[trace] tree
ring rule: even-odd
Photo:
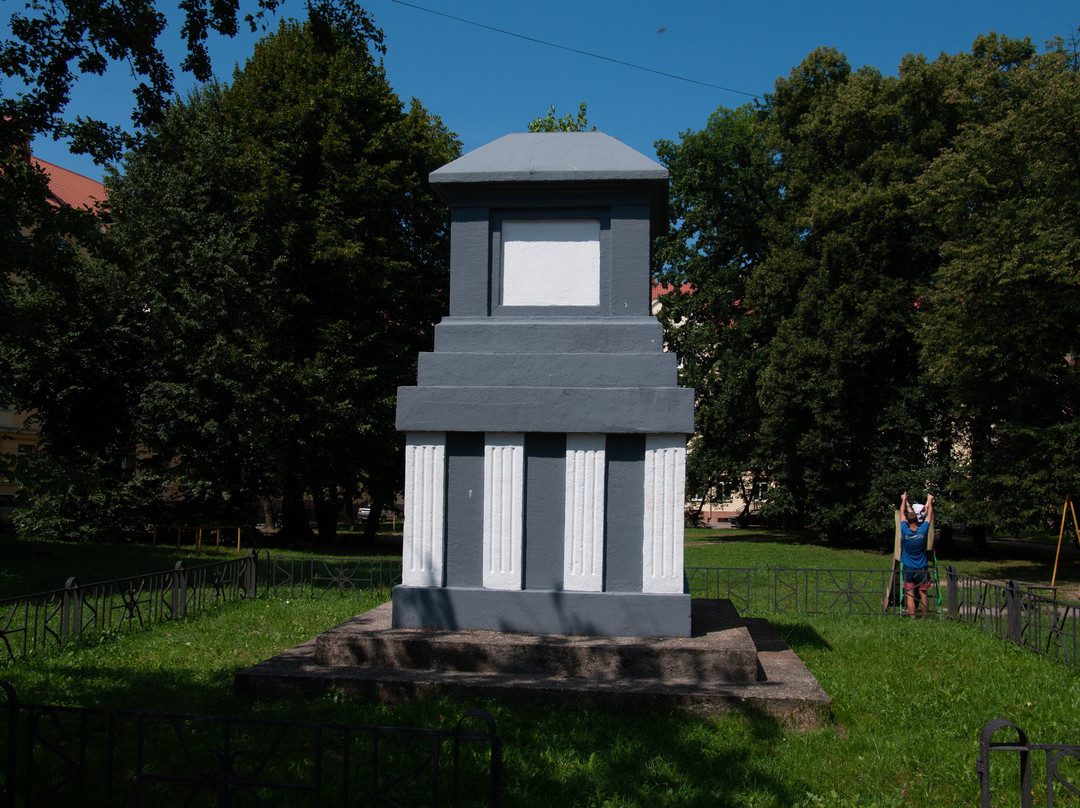
[[[771,177],[775,170],[763,145],[763,113],[758,107],[746,106],[733,110],[718,109],[701,132],[684,132],[679,145],[664,140],[657,144],[658,156],[670,171],[669,232],[658,241],[654,252],[657,282],[665,284],[659,316],[664,325],[668,345],[681,359],[680,383],[696,390],[695,412],[696,432],[687,461],[687,490],[696,500],[709,501],[710,492],[725,484],[740,491],[743,502],[750,503],[757,484],[768,476],[763,457],[758,451],[757,430],[761,416],[756,395],[761,354],[755,351],[757,319],[746,303],[748,274],[763,260],[766,239],[763,227],[770,210],[781,201]]]
[[[754,110],[719,110],[706,128],[658,149],[671,172],[673,237],[660,243],[658,277],[674,287],[662,306],[669,344],[681,353],[684,380],[698,388],[698,429],[688,458],[688,475],[695,485],[742,472],[767,475],[773,485],[766,511],[775,518],[813,525],[829,537],[864,536],[886,530],[897,491],[927,488],[946,494],[944,506],[969,519],[1009,526],[1046,518],[1052,501],[1075,487],[1076,403],[1077,187],[1076,46],[1060,41],[1039,58],[1028,41],[989,36],[977,39],[970,54],[904,58],[895,78],[866,68],[855,72],[834,49],[816,49]]]
[[[87,503],[98,503],[97,511],[123,512],[127,509],[104,504],[119,487],[122,424],[132,423],[124,393],[129,384],[110,375],[133,367],[135,347],[126,339],[131,323],[122,298],[125,279],[85,260],[100,242],[101,222],[94,211],[73,210],[50,196],[47,175],[30,161],[30,143],[38,134],[69,140],[74,153],[90,153],[100,165],[118,158],[122,149],[135,143],[142,128],[160,119],[173,89],[174,74],[157,43],[166,21],[153,0],[77,3],[64,0],[34,0],[9,16],[9,36],[0,45],[0,74],[7,79],[0,97],[0,297],[6,309],[0,320],[0,393],[17,408],[35,411],[42,437],[39,452],[56,460],[51,466],[36,461],[32,475],[21,477],[40,492],[50,491],[38,514],[50,508],[56,516],[48,521],[67,537],[76,524],[89,532],[125,529],[122,524],[87,521]],[[82,74],[103,74],[111,64],[121,66],[136,77],[132,132],[101,121],[65,116],[71,90]],[[203,80],[211,75],[205,42],[211,30],[229,37],[237,32],[238,4],[197,1],[183,3],[188,54],[181,67]],[[255,30],[264,12],[274,10],[278,0],[261,0],[246,20]]]
[[[0,98],[0,144],[5,155],[40,132],[71,140],[73,153],[90,154],[102,163],[118,161],[124,149],[137,143],[139,131],[160,121],[173,92],[175,75],[157,41],[167,24],[155,0],[107,1],[89,4],[60,0],[35,0],[25,6],[31,13],[13,12],[8,20],[11,36],[0,47],[0,71],[24,87],[15,97]],[[121,64],[140,82],[134,89],[133,133],[99,120],[63,117],[72,89],[83,74],[103,75],[112,63]],[[192,73],[199,82],[212,78],[212,67],[205,43],[211,31],[231,38],[239,31],[239,4],[192,0],[179,5],[184,14],[182,32],[188,50],[180,69]],[[275,11],[281,0],[257,0],[254,11],[243,18],[253,32],[257,30],[265,13]]]
[[[942,262],[934,275],[919,333],[923,365],[944,387],[943,405],[963,449],[954,488],[963,519],[1006,529],[1054,523],[1066,494],[1078,490],[1080,478],[1075,459],[1080,448],[1080,373],[1075,358],[1080,347],[1080,120],[1080,81],[1074,43],[1059,40],[1040,56],[1028,42],[987,35],[976,40],[951,99],[968,123],[919,181],[922,215],[936,226]]]
[[[758,394],[764,414],[758,438],[775,471],[777,505],[834,538],[874,534],[899,490],[925,484],[938,460],[925,449],[931,426],[929,389],[920,383],[913,303],[937,264],[937,253],[914,212],[913,181],[945,141],[949,127],[930,127],[936,73],[917,60],[902,64],[897,78],[887,78],[871,68],[853,72],[840,54],[827,49],[815,51],[786,79],[778,81],[768,107],[773,126],[770,145],[784,199],[773,225],[767,258],[752,277],[748,297],[765,322],[764,362]]]
[[[160,120],[174,89],[174,72],[157,42],[166,25],[165,15],[158,10],[156,0],[132,0],[77,3],[66,0],[34,0],[9,16],[10,36],[0,44],[0,74],[9,79],[0,98],[0,252],[7,269],[14,267],[22,277],[44,265],[39,261],[56,243],[80,240],[85,245],[84,225],[73,221],[72,213],[50,198],[46,177],[29,163],[29,143],[40,134],[68,140],[74,153],[92,155],[99,164],[118,161],[124,149],[136,144],[144,128]],[[112,64],[122,66],[138,82],[133,91],[132,130],[99,120],[65,115],[72,89],[83,74],[103,75]],[[192,0],[181,4],[187,53],[180,67],[203,82],[212,76],[206,44],[211,32],[231,37],[238,32],[239,4]],[[264,14],[277,8],[280,0],[258,0],[244,19],[254,32],[261,23]],[[22,340],[0,317],[0,345]],[[10,272],[0,272],[0,300],[11,297]],[[348,9],[352,0],[340,0]]]
[[[666,316],[669,340],[680,354],[686,381],[699,389],[698,431],[688,463],[693,479],[699,462],[732,481],[749,472],[772,483],[768,510],[775,519],[811,524],[833,538],[874,532],[883,503],[891,501],[900,469],[920,460],[924,416],[914,385],[916,345],[908,327],[913,287],[930,269],[934,257],[921,249],[918,228],[912,219],[910,182],[919,160],[912,137],[920,122],[909,118],[902,80],[886,79],[874,70],[852,71],[841,53],[821,48],[808,56],[759,108],[717,112],[703,132],[684,134],[681,146],[664,145],[659,152],[673,173],[675,250],[660,253],[668,266],[662,277],[692,284]],[[698,340],[705,350],[686,344]]]
[[[313,496],[321,535],[332,535],[343,496],[363,481],[373,494],[391,501],[404,473],[393,418],[396,388],[414,377],[417,352],[430,342],[433,326],[443,312],[448,281],[448,214],[426,185],[427,173],[460,154],[457,140],[415,100],[405,112],[369,47],[380,35],[365,12],[352,17],[312,7],[307,23],[286,23],[257,45],[254,55],[228,88],[208,87],[175,108],[110,181],[117,263],[134,268],[145,295],[158,362],[141,396],[139,443],[159,454],[181,458],[175,470],[189,496],[250,504],[256,493],[283,497],[283,530],[299,537],[309,532],[302,499]],[[373,502],[375,520],[383,502]]]
[[[561,118],[556,117],[555,106],[551,106],[546,116],[536,119],[529,123],[528,132],[565,132],[588,131],[587,111],[586,102],[581,102],[576,118],[569,113],[565,113]],[[595,131],[597,127],[593,126],[590,130]]]

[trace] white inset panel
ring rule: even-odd
[[[601,591],[603,583],[605,478],[605,434],[567,434],[564,536],[564,567],[563,584],[565,589],[579,591]]]
[[[685,486],[685,435],[646,435],[645,467],[644,471],[645,485],[643,562],[643,593],[683,593],[684,490]]]
[[[483,584],[485,588],[500,589],[521,589],[523,585],[524,455],[524,433],[486,433],[485,438],[483,543]]]
[[[445,433],[407,433],[406,448],[402,584],[410,586],[443,586],[445,543]]]
[[[589,219],[554,220],[529,219],[525,220],[502,220],[502,252],[501,303],[505,306],[598,306],[600,301],[600,220]]]

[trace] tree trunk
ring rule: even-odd
[[[275,516],[273,504],[269,497],[261,497],[259,500],[260,509],[262,514],[262,521],[264,529],[268,531],[273,530],[275,526]]]
[[[341,505],[341,499],[334,488],[325,494],[320,493],[315,499],[315,514],[319,540],[324,543],[332,543],[336,537],[338,521]]]
[[[312,532],[308,521],[308,517],[304,503],[303,492],[299,486],[289,485],[283,493],[282,506],[282,525],[279,535],[289,540],[300,541],[310,541],[312,537]]]
[[[381,515],[385,500],[385,495],[376,493],[372,495],[369,514],[364,526],[363,541],[365,545],[370,546],[374,544],[379,526],[381,521]]]

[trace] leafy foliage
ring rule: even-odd
[[[417,101],[405,112],[366,44],[374,30],[365,14],[344,24],[313,11],[307,23],[286,23],[263,42],[230,87],[208,86],[171,110],[163,123],[110,182],[117,263],[134,269],[151,321],[156,369],[140,394],[139,444],[181,458],[176,468],[188,497],[250,504],[255,496],[284,496],[285,531],[308,532],[302,497],[309,492],[331,514],[319,531],[335,526],[343,492],[354,492],[360,481],[386,502],[401,485],[401,472],[390,459],[400,457],[392,420],[396,388],[414,375],[416,356],[442,312],[448,280],[447,213],[426,186],[426,174],[459,154],[457,141]]]
[[[39,412],[45,453],[31,487],[36,496],[27,521],[51,536],[100,535],[110,522],[120,535],[156,518],[153,507],[164,488],[183,503],[189,519],[232,524],[250,521],[257,498],[283,498],[284,530],[295,535],[311,534],[302,497],[313,496],[321,534],[332,535],[344,500],[363,483],[374,499],[375,519],[402,484],[399,438],[392,425],[396,388],[414,377],[416,356],[443,312],[448,281],[448,213],[426,185],[427,173],[460,154],[456,138],[417,102],[404,110],[376,58],[382,35],[365,13],[315,4],[306,23],[287,22],[263,41],[230,86],[209,83],[173,105],[108,181],[110,228],[94,235],[93,253],[20,274],[26,287],[12,303],[21,322],[18,351],[9,352],[18,407]]]
[[[830,537],[863,536],[885,529],[899,491],[933,489],[959,517],[1004,526],[1047,517],[1078,481],[1068,459],[1078,444],[1074,413],[1077,285],[1076,95],[1080,82],[1066,43],[1060,41],[1040,57],[1028,43],[990,35],[977,39],[970,54],[904,58],[895,78],[867,68],[856,71],[833,49],[816,49],[759,106],[717,111],[703,130],[657,146],[672,181],[671,235],[658,244],[656,278],[669,286],[661,307],[669,345],[681,355],[684,382],[698,390],[697,431],[688,462],[689,489],[704,494],[720,480],[743,486],[767,478],[773,485],[766,511],[777,521],[811,525]]]
[[[560,132],[589,131],[586,102],[581,102],[576,118],[568,112],[561,117],[556,117],[555,106],[551,106],[546,116],[536,119],[529,123],[528,132]],[[597,127],[593,126],[590,130],[595,131]]]

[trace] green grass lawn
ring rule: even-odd
[[[330,696],[265,702],[237,702],[231,695],[233,673],[294,645],[373,603],[333,597],[322,601],[286,602],[282,599],[234,604],[202,618],[108,639],[95,646],[76,647],[0,669],[0,676],[14,682],[22,699],[45,703],[389,725],[450,727],[468,708],[483,707],[494,716],[504,745],[506,804],[526,806],[891,806],[974,805],[978,793],[974,766],[979,730],[992,717],[1006,717],[1020,724],[1034,741],[1068,743],[1080,740],[1074,708],[1080,698],[1080,674],[960,624],[884,617],[781,615],[770,618],[833,698],[834,719],[813,730],[800,730],[764,716],[736,714],[708,720],[673,712],[629,714],[571,706],[506,706],[494,700],[441,699],[396,706]]]
[[[13,682],[24,700],[46,703],[388,725],[451,727],[466,710],[479,706],[494,715],[504,747],[504,798],[507,806],[769,806],[969,806],[977,803],[978,785],[974,766],[980,729],[990,718],[1007,718],[1021,725],[1035,743],[1080,743],[1080,673],[966,626],[946,621],[905,620],[895,616],[767,615],[832,697],[833,718],[817,728],[804,730],[762,715],[734,714],[708,720],[676,712],[628,713],[571,706],[508,706],[493,700],[440,699],[393,706],[334,696],[239,703],[232,695],[232,676],[239,670],[293,646],[375,603],[376,598],[331,597],[318,601],[274,598],[231,604],[205,616],[67,648],[0,668],[0,677]],[[833,548],[797,536],[715,530],[724,537],[688,537],[687,564],[887,568],[886,554]],[[1024,560],[972,560],[995,569],[1022,569]],[[1000,804],[1017,804],[1015,782],[1001,781]],[[1016,759],[1003,757],[994,763],[999,777],[1014,777]],[[1058,796],[1056,805],[1078,805],[1076,799]],[[98,553],[129,549],[97,547]]]
[[[580,706],[506,705],[494,700],[445,699],[394,705],[330,696],[251,702],[236,701],[231,694],[233,673],[290,647],[375,604],[379,597],[332,596],[320,601],[288,601],[280,597],[228,605],[203,617],[88,642],[0,668],[24,700],[112,708],[410,726],[452,726],[465,711],[480,705],[495,717],[504,746],[504,787],[507,806],[887,806],[974,805],[978,796],[974,766],[979,729],[993,717],[1008,718],[1025,728],[1032,742],[1080,743],[1076,706],[1080,701],[1080,673],[962,625],[945,621],[904,620],[894,616],[853,617],[786,614],[768,616],[833,699],[833,718],[817,728],[799,729],[763,715],[735,714],[708,719],[672,712],[638,714],[584,709]],[[890,564],[887,553],[827,547],[801,534],[719,530],[688,536],[687,565],[882,568]],[[170,561],[176,548],[52,548],[29,545],[5,558],[5,572],[19,580],[17,564],[36,563],[45,551],[92,570],[117,569],[93,555],[125,556],[125,570]],[[1025,560],[956,561],[984,569],[1027,569]],[[1002,805],[1015,803],[1015,783],[1001,782]],[[1016,760],[1001,758],[995,770],[1012,777]],[[1057,805],[1078,805],[1059,796]]]
[[[260,536],[257,545],[242,544],[238,552],[234,542],[223,541],[220,548],[205,544],[197,551],[193,544],[176,545],[175,540],[160,540],[155,546],[149,543],[95,544],[48,541],[0,533],[0,599],[64,588],[67,578],[74,577],[83,584],[171,570],[179,559],[190,565],[246,556],[251,549],[262,550],[274,555],[339,556],[401,556],[401,536],[400,529],[395,533],[386,525],[373,544],[365,544],[355,532],[339,533],[337,543],[328,546],[315,543],[298,547],[280,546],[273,535]]]

